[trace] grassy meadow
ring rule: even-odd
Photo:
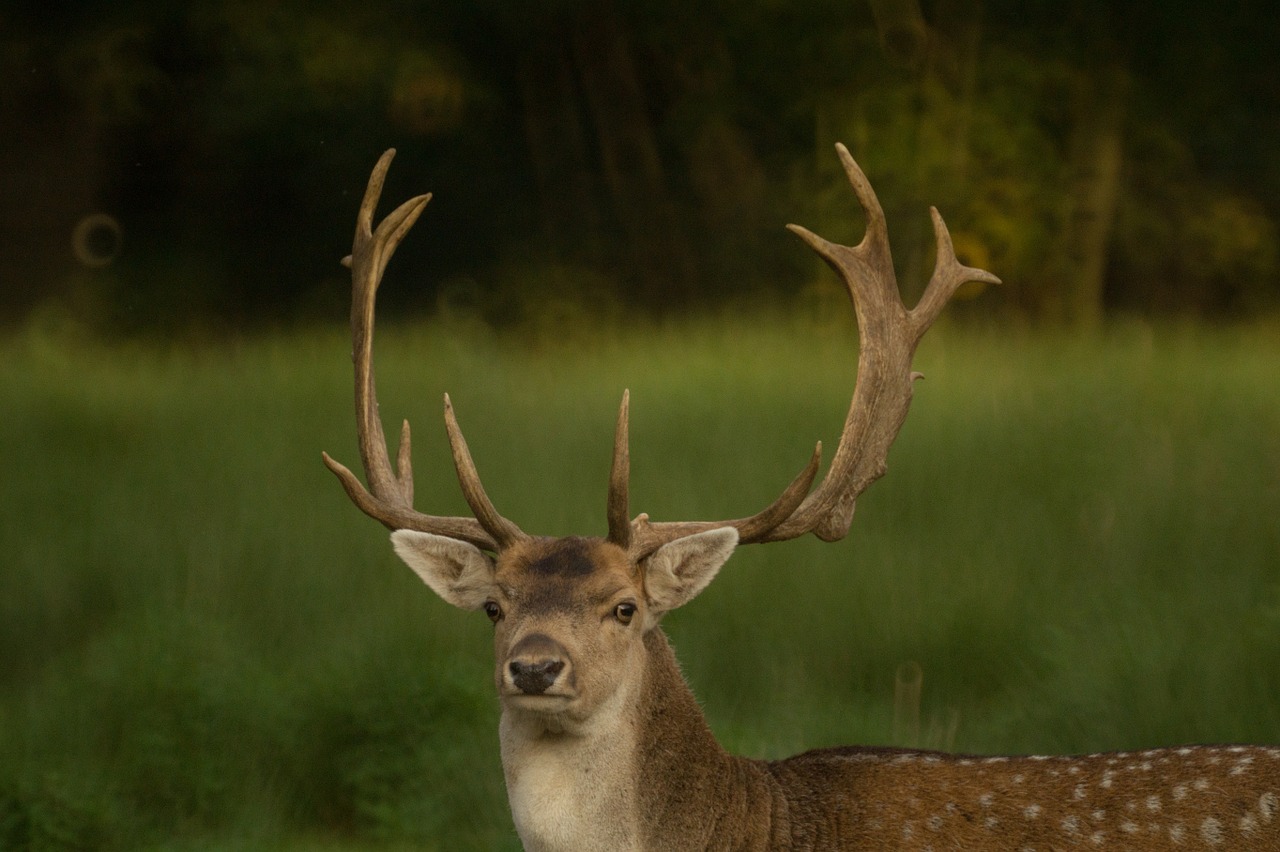
[[[321,449],[356,467],[346,327],[191,349],[91,345],[29,330],[0,343],[0,451],[4,458],[0,514],[0,849],[518,849],[501,784],[487,619],[443,605],[394,557],[381,527],[355,510],[320,461]],[[1276,326],[1211,329],[1123,324],[1087,340],[998,329],[936,328],[916,359],[925,376],[884,478],[863,495],[850,537],[837,545],[809,540],[742,549],[705,593],[666,622],[684,667],[722,743],[737,753],[772,758],[823,745],[892,741],[895,672],[912,661],[924,671],[918,743],[974,752],[1075,752],[1204,741],[1280,742],[1280,331]],[[857,350],[848,323],[758,314],[640,330],[594,339],[503,338],[471,324],[389,327],[378,340],[380,396],[387,422],[413,421],[419,509],[465,514],[442,435],[440,395],[449,390],[491,497],[527,531],[602,534],[612,423],[622,388],[632,389],[633,508],[659,518],[736,517],[765,505],[803,464],[816,438],[832,449],[847,407]]]

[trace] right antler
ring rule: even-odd
[[[938,250],[935,271],[917,307],[908,311],[901,301],[893,267],[884,212],[866,177],[843,144],[835,148],[867,219],[866,235],[856,248],[834,244],[797,225],[788,226],[824,259],[844,280],[853,301],[858,323],[860,346],[855,392],[831,466],[817,490],[807,493],[818,465],[821,443],[806,468],[771,506],[753,517],[732,521],[650,522],[645,513],[628,522],[627,397],[619,412],[608,506],[610,539],[639,559],[670,540],[705,530],[732,525],[739,530],[741,543],[759,543],[794,539],[811,531],[823,541],[839,540],[849,531],[857,497],[885,472],[888,451],[907,415],[917,374],[910,369],[916,346],[958,287],[967,281],[1000,282],[992,273],[959,264],[949,234],[937,208],[930,208]]]
[[[413,529],[467,541],[481,548],[496,551],[527,537],[515,524],[500,515],[486,495],[447,395],[444,400],[446,425],[458,479],[475,518],[433,516],[413,510],[413,481],[410,454],[410,430],[408,420],[403,421],[396,471],[392,470],[377,403],[372,352],[376,292],[389,259],[430,199],[430,194],[419,195],[400,205],[373,230],[372,221],[394,150],[384,152],[372,171],[358,214],[352,254],[341,261],[351,269],[353,290],[351,320],[355,374],[355,403],[360,453],[368,484],[367,490],[347,467],[323,453],[324,463],[336,474],[356,507],[391,529]]]

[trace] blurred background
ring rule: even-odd
[[[441,603],[392,555],[383,530],[350,505],[319,454],[356,464],[345,255],[368,173],[384,148],[398,148],[380,212],[421,191],[435,198],[392,262],[381,296],[377,375],[388,435],[412,420],[419,510],[465,515],[440,423],[440,393],[450,391],[488,491],[503,514],[538,534],[602,534],[613,421],[622,389],[631,389],[633,505],[660,520],[744,516],[769,503],[821,440],[833,448],[849,402],[859,344],[853,314],[835,277],[782,227],[794,221],[841,243],[861,239],[863,219],[832,149],[843,140],[866,171],[884,206],[902,291],[911,304],[934,264],[928,206],[942,210],[962,261],[994,271],[1005,284],[961,291],[918,351],[916,400],[882,479],[861,498],[850,538],[743,548],[703,595],[663,623],[717,736],[730,751],[764,759],[845,743],[926,746],[972,752],[1075,753],[1194,742],[1278,742],[1280,712],[1280,19],[1267,4],[861,0],[855,2],[607,0],[376,2],[9,2],[0,15],[0,850],[518,849],[502,786],[488,619]]]
[[[1276,308],[1280,202],[1280,105],[1276,71],[1280,25],[1265,3],[1017,3],[988,0],[679,3],[655,0],[518,4],[497,0],[416,2],[31,3],[18,1],[0,13],[0,276],[0,319],[10,326],[46,309],[110,333],[291,323],[331,316],[344,302],[339,256],[368,168],[386,146],[400,148],[390,194],[435,192],[429,223],[405,250],[423,285],[387,298],[421,312],[460,307],[502,326],[565,303],[595,315],[620,309],[663,313],[730,298],[792,295],[809,261],[780,226],[792,220],[851,239],[856,231],[831,144],[843,140],[867,170],[894,224],[898,264],[907,281],[917,281],[931,247],[926,205],[941,208],[970,264],[995,268],[1007,283],[980,308],[1035,322],[1087,326],[1114,312],[1237,318]]]

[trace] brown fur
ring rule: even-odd
[[[772,763],[731,756],[717,744],[658,623],[663,613],[690,600],[708,583],[731,550],[736,534],[708,532],[672,543],[637,566],[618,546],[596,539],[530,539],[510,547],[494,562],[466,543],[397,532],[397,549],[441,595],[461,606],[501,605],[495,629],[495,681],[504,705],[500,738],[514,821],[528,850],[699,850],[1051,850],[1077,848],[1147,850],[1220,849],[1280,852],[1280,748],[1260,746],[1203,746],[1069,757],[982,757],[882,748],[824,748]],[[512,675],[511,666],[553,662],[556,675],[545,692]],[[617,618],[619,602],[636,606],[630,619]]]
[[[999,850],[1091,848],[1147,850],[1186,849],[1280,850],[1280,748],[1245,746],[1192,747],[1069,757],[980,757],[894,749],[844,748],[816,750],[773,763],[730,756],[716,743],[659,629],[645,638],[649,657],[641,706],[640,785],[647,848],[667,850],[923,850],[932,849]]]

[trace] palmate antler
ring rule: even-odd
[[[843,144],[836,144],[837,153],[868,221],[865,236],[856,248],[834,244],[797,225],[787,225],[843,278],[857,313],[860,346],[856,387],[832,464],[820,485],[809,493],[821,450],[820,442],[808,466],[770,507],[751,518],[729,521],[651,523],[644,513],[627,522],[627,401],[624,396],[616,433],[609,505],[610,539],[642,556],[671,540],[708,529],[733,525],[740,531],[740,544],[789,540],[811,532],[824,541],[836,541],[848,534],[857,497],[885,472],[888,451],[907,416],[916,374],[910,367],[916,346],[959,286],[968,281],[1000,283],[994,274],[958,263],[949,233],[937,208],[930,209],[937,245],[935,270],[917,307],[908,311],[901,300],[893,266],[884,212],[868,180]]]
[[[1000,282],[991,273],[959,264],[948,231],[936,209],[930,208],[937,242],[936,267],[920,303],[909,311],[901,302],[892,263],[884,213],[866,177],[843,145],[837,145],[838,156],[867,218],[867,234],[856,248],[834,244],[796,225],[788,226],[844,278],[857,314],[860,342],[857,380],[849,412],[830,468],[819,486],[810,492],[822,456],[820,442],[804,469],[771,505],[751,517],[727,521],[651,522],[646,514],[629,517],[628,395],[624,394],[618,416],[607,506],[609,540],[626,549],[637,562],[668,541],[705,530],[729,526],[738,529],[741,544],[788,540],[811,532],[828,542],[848,534],[857,497],[885,471],[887,453],[908,413],[915,377],[910,364],[918,343],[958,287],[967,281]],[[343,260],[353,271],[352,325],[356,407],[361,456],[369,486],[367,491],[351,471],[325,454],[324,459],[358,508],[390,528],[420,530],[463,540],[496,552],[528,536],[497,512],[486,495],[446,394],[445,420],[459,482],[475,518],[433,516],[414,511],[408,422],[403,423],[396,473],[392,470],[378,413],[372,359],[375,292],[391,255],[431,197],[423,194],[404,203],[373,230],[372,219],[394,151],[387,151],[375,166],[360,208],[352,255]]]

